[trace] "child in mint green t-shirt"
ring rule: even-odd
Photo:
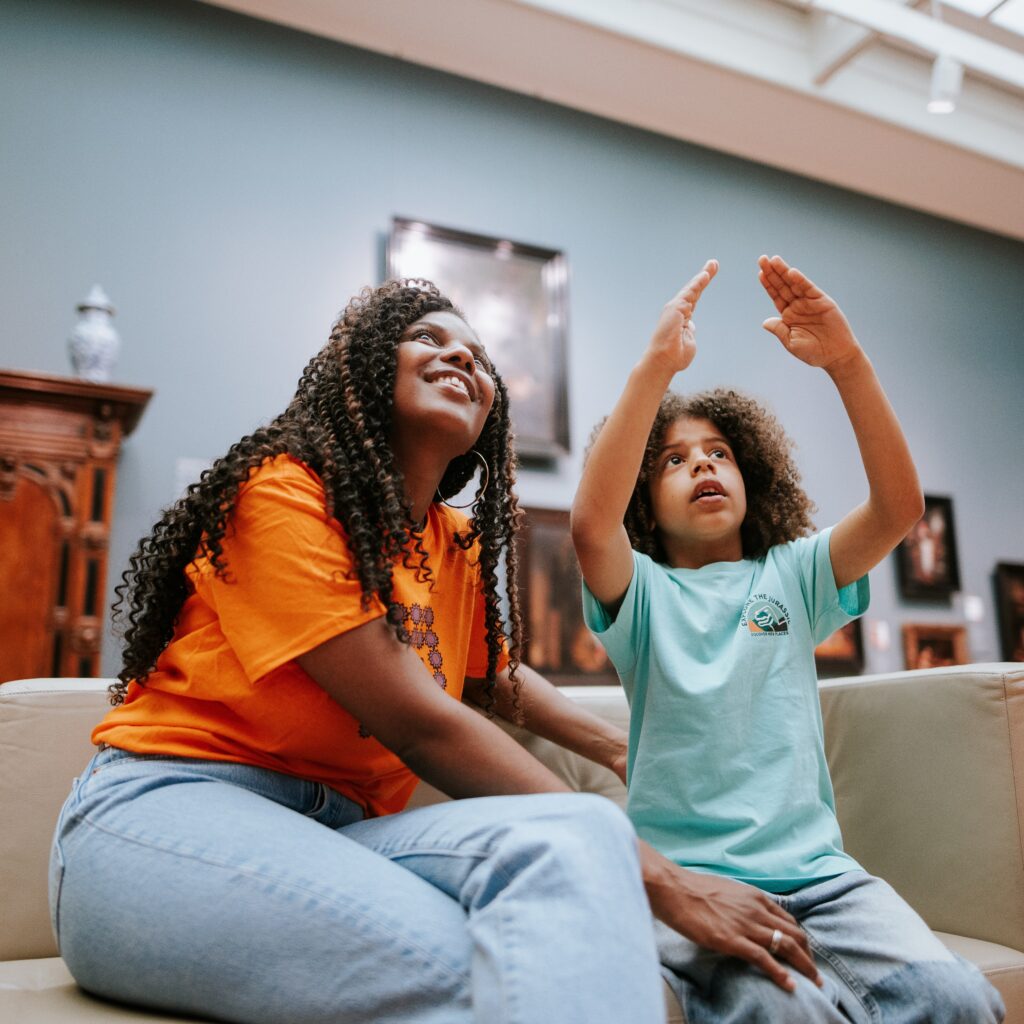
[[[696,353],[693,308],[719,267],[712,260],[668,303],[614,410],[597,432],[572,509],[573,540],[584,576],[584,614],[620,674],[631,707],[627,809],[640,837],[681,866],[722,878],[721,900],[729,900],[730,885],[754,885],[789,912],[805,931],[820,977],[794,972],[792,993],[770,983],[781,959],[801,968],[801,939],[759,920],[735,921],[733,936],[676,933],[659,924],[662,961],[690,1021],[1001,1021],[1000,998],[974,967],[953,956],[889,886],[868,874],[843,850],[825,756],[813,652],[815,645],[868,607],[867,572],[897,545],[923,512],[923,499],[908,444],[868,358],[835,301],[780,257],[761,257],[759,279],[778,313],[763,324],[796,358],[829,374],[851,419],[869,484],[868,498],[831,528],[814,534],[788,440],[774,417],[750,398],[722,389],[686,398],[665,391],[674,375],[688,367]]]

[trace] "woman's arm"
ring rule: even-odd
[[[625,732],[599,716],[592,714],[562,694],[546,679],[528,666],[520,665],[517,671],[522,680],[518,705],[523,719],[517,722],[513,697],[513,684],[506,670],[498,675],[493,696],[493,712],[507,721],[519,724],[531,732],[615,772],[624,784],[626,780],[627,736]],[[485,709],[490,705],[485,680],[466,676],[463,699]]]
[[[301,667],[338,703],[421,778],[453,798],[567,791],[566,785],[498,727],[445,694],[430,678],[418,656],[397,638],[385,618],[379,618],[330,639],[296,659]]]
[[[924,511],[923,497],[912,456],[897,418],[868,359],[835,301],[779,256],[759,258],[760,280],[780,315],[765,321],[763,326],[777,337],[789,351],[807,364],[824,368],[836,385],[854,431],[869,484],[869,498],[835,525],[829,545],[836,585],[841,588],[855,581],[880,562],[905,536]]]
[[[718,269],[717,261],[709,260],[702,269],[664,308],[646,352],[631,373],[621,397],[600,432],[587,459],[571,512],[573,542],[585,581],[597,600],[609,610],[617,610],[633,576],[632,548],[622,523],[642,464],[648,436],[662,398],[675,373],[687,368],[696,353],[695,338],[691,317],[699,297]]]

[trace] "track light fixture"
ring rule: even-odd
[[[955,109],[962,85],[963,68],[960,63],[947,54],[940,53],[936,56],[932,69],[929,100],[927,106],[928,113],[945,114],[952,113]],[[937,21],[941,21],[941,0],[931,0],[931,17]]]
[[[963,66],[947,54],[938,54],[932,67],[930,95],[927,105],[928,112],[942,114],[954,112],[960,93],[963,75]]]

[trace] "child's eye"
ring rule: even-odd
[[[681,455],[675,454],[669,456],[666,462],[666,466],[673,465],[680,465],[684,464],[685,460]]]
[[[710,454],[711,457],[717,459],[728,459],[728,454],[722,449],[718,448],[711,451]]]

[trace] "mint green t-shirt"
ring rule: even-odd
[[[742,880],[771,892],[784,892],[860,867],[843,849],[825,756],[813,648],[839,627],[865,611],[870,597],[867,576],[838,591],[829,558],[830,529],[771,549],[763,559],[713,563],[698,569],[672,569],[634,551],[634,574],[614,622],[584,585],[584,619],[605,647],[621,679],[631,710],[628,761],[628,813],[641,837],[680,866]]]

